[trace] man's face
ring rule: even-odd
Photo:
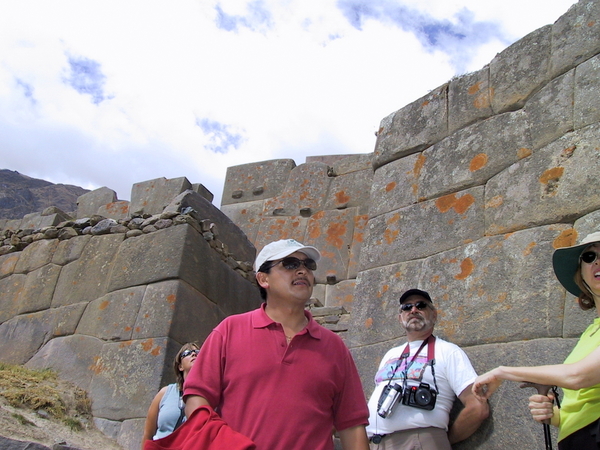
[[[310,299],[315,281],[314,275],[312,271],[302,264],[296,269],[286,269],[281,262],[272,266],[268,274],[264,273],[257,274],[257,280],[263,288],[268,289],[269,297],[280,296],[287,298],[295,298],[305,302]],[[303,261],[309,257],[300,252],[293,252],[290,256]]]
[[[399,318],[402,325],[407,332],[427,332],[433,330],[437,317],[437,312],[433,307],[432,303],[428,301],[424,298],[418,295],[411,295],[404,301],[403,305],[413,305],[408,311],[401,310]],[[418,309],[416,305],[419,303],[428,305],[423,309]]]

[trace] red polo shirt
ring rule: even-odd
[[[349,350],[339,336],[316,323],[308,311],[308,326],[287,345],[283,327],[269,318],[265,312],[264,303],[261,308],[248,313],[228,317],[214,329],[203,345],[192,369],[185,381],[184,396],[197,395],[204,397],[233,429],[253,440],[259,450],[333,450],[332,429],[340,430],[368,423],[368,411],[359,376]]]

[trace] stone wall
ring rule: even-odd
[[[382,120],[373,153],[340,157],[310,158],[298,167],[292,160],[267,161],[228,168],[221,209],[244,231],[258,250],[269,241],[290,236],[321,249],[325,258],[318,268],[315,296],[325,304],[345,307],[338,329],[356,357],[367,397],[372,392],[374,371],[385,351],[403,339],[397,320],[398,296],[405,290],[416,286],[431,292],[440,311],[436,334],[465,347],[479,373],[501,364],[525,365],[562,362],[578,337],[596,313],[579,311],[574,299],[556,281],[550,264],[553,249],[573,244],[577,238],[600,228],[600,192],[595,188],[600,162],[600,0],[581,0],[553,24],[540,28],[503,51],[481,70],[455,78]],[[491,401],[492,415],[475,435],[455,448],[468,449],[544,448],[542,426],[530,419],[526,399],[532,392],[521,391],[516,383],[505,383]]]
[[[16,220],[0,220],[0,361],[36,368],[51,368],[89,393],[96,425],[127,449],[139,450],[147,408],[160,387],[174,380],[172,360],[183,343],[193,341],[201,343],[216,324],[229,315],[254,309],[261,301],[251,273],[255,249],[238,227],[211,203],[212,195],[202,187],[192,185],[184,178],[168,180],[163,178],[133,185],[131,202],[117,202],[115,192],[104,187],[79,197],[76,218],[54,208]]]

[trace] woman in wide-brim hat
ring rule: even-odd
[[[576,346],[563,364],[528,367],[510,367],[500,366],[478,377],[473,384],[473,393],[481,399],[487,399],[497,390],[503,380],[524,381],[563,388],[564,397],[561,403],[561,410],[553,406],[553,394],[547,396],[536,394],[530,397],[529,408],[534,419],[541,422],[550,418],[552,424],[559,427],[559,450],[575,449],[579,450],[600,449],[600,345],[600,316],[582,334]],[[553,268],[558,279],[566,290],[577,297],[580,307],[585,310],[597,307],[600,303],[600,231],[586,236],[579,245],[557,249],[553,255]]]

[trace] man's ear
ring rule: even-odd
[[[266,289],[269,287],[268,280],[268,274],[264,272],[257,272],[256,275],[256,279],[260,287]]]

